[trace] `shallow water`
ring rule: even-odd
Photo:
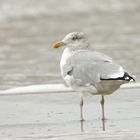
[[[0,1],[0,21],[1,23],[0,30],[0,88],[3,89],[19,86],[34,84],[42,84],[51,83],[62,82],[61,75],[60,77],[59,63],[61,55],[63,49],[57,50],[52,49],[51,46],[53,43],[63,38],[68,32],[75,31],[83,31],[88,35],[91,46],[94,50],[104,52],[112,57],[121,64],[131,73],[137,77],[138,82],[140,79],[140,75],[139,71],[140,65],[139,61],[140,59],[140,39],[139,41],[140,33],[140,25],[139,27],[140,20],[139,16],[140,10],[139,5],[139,0],[135,0],[135,2],[128,0],[121,1],[105,0],[107,1],[100,0],[94,1],[94,2],[90,0],[86,1],[81,1],[81,0],[65,2],[64,0],[59,1],[53,0],[44,0],[41,2],[36,0],[32,1],[24,0],[25,1],[19,0],[7,0],[3,1]]]

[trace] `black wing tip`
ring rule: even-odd
[[[124,76],[123,77],[111,78],[106,79],[100,78],[102,80],[122,80],[130,82],[130,81],[134,81],[135,83],[136,80],[126,72],[124,72]]]
[[[133,82],[137,81],[130,75],[126,72],[124,72],[124,77],[123,75],[124,80],[129,81],[135,81]]]

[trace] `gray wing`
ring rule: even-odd
[[[64,65],[62,69],[63,71],[63,77],[67,76],[68,75],[72,77],[73,79],[73,83],[76,82],[77,84],[77,81],[79,85],[84,85],[88,84],[97,85],[100,81],[102,79],[108,79],[112,78],[113,79],[118,77],[122,77],[124,75],[124,71],[122,67],[116,63],[109,57],[101,53],[94,52],[90,51],[80,51],[74,54],[66,60],[66,64]]]

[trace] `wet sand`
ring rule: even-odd
[[[140,133],[139,132],[125,131],[111,131],[107,132],[98,132],[82,133],[76,134],[64,135],[60,135],[56,137],[40,137],[34,138],[36,137],[32,138],[31,137],[25,138],[18,138],[15,140],[92,140],[90,139],[99,140],[103,139],[106,140],[123,140],[121,139],[126,140],[139,140],[140,136]]]
[[[7,137],[34,138],[41,138],[45,137],[47,138],[52,137],[54,138],[60,135],[81,134],[83,135],[87,133],[98,133],[99,136],[104,136],[103,130],[103,125],[101,119],[100,96],[87,96],[85,99],[84,113],[85,121],[83,122],[83,126],[81,126],[81,122],[79,120],[80,116],[79,109],[79,97],[77,93],[70,92],[68,93],[61,93],[39,94],[31,95],[33,94],[25,95],[12,95],[0,96],[0,137]],[[140,106],[139,98],[140,88],[134,88],[132,89],[121,89],[116,92],[110,96],[105,96],[105,114],[107,119],[105,122],[105,131],[107,132],[105,135],[113,133],[128,131],[125,133],[132,132],[138,133],[140,129],[140,110],[139,106]]]

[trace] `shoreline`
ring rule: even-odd
[[[25,86],[21,87],[23,86],[18,87],[5,90],[0,90],[0,96],[13,95],[19,95],[34,94],[39,94],[37,93],[41,94],[58,93],[64,93],[64,92],[66,93],[75,92],[75,91],[71,89],[72,88],[66,86],[63,84],[47,84],[45,85],[33,85]],[[138,88],[139,90],[140,86],[140,82],[136,83],[130,83],[122,85],[118,90],[123,89],[134,89]]]

